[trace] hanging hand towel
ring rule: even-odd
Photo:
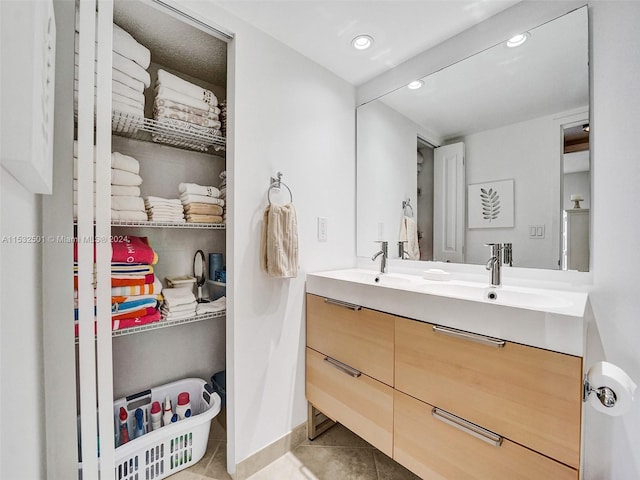
[[[401,223],[399,238],[399,241],[403,242],[407,242],[406,247],[406,251],[408,254],[408,259],[413,260],[420,260],[420,255],[417,230],[417,225],[414,219],[410,217],[404,216]]]
[[[293,204],[283,205],[268,205],[264,210],[261,244],[261,267],[269,276],[283,278],[297,277],[298,267],[298,237],[296,213]]]

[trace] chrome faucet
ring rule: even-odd
[[[409,258],[409,254],[405,248],[405,244],[409,243],[407,242],[409,241],[399,241],[398,244],[398,255],[400,259],[405,259]]]
[[[378,241],[378,243],[381,243],[381,250],[374,255],[373,254],[372,261],[375,261],[378,256],[382,255],[380,266],[380,273],[387,273],[388,269],[387,265],[388,251],[388,241]]]
[[[503,265],[506,266],[513,266],[513,252],[512,243],[503,243],[502,247]]]
[[[502,250],[502,245],[499,243],[491,243],[489,244],[485,244],[485,246],[491,247],[491,256],[486,265],[486,270],[491,271],[491,286],[496,287],[501,285],[501,277],[502,255],[501,248]]]

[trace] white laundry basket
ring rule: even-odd
[[[135,430],[135,411],[138,407],[144,411],[143,416],[146,434],[134,439],[123,445],[116,448],[114,454],[115,480],[155,480],[162,479],[196,463],[202,458],[206,450],[211,421],[221,410],[221,399],[205,381],[197,378],[189,378],[167,384],[116,400],[114,404],[114,424],[116,435],[115,442],[119,444],[119,411],[122,406],[128,411],[128,431],[132,438]],[[174,410],[177,403],[177,397],[182,392],[188,392],[190,397],[192,416],[161,428],[151,431],[150,413],[152,402],[157,401],[164,405],[165,398],[169,397]]]

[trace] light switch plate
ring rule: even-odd
[[[317,231],[319,241],[323,242],[327,241],[328,231],[327,233],[328,225],[328,219],[325,217],[318,217],[318,233]]]

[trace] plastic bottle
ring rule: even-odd
[[[162,411],[159,401],[153,401],[151,408],[151,430],[155,431],[161,427],[162,415]]]
[[[136,421],[135,434],[135,438],[137,438],[145,434],[146,433],[144,424],[143,419],[144,421],[144,413],[142,409],[141,408],[137,408],[134,413]]]
[[[190,397],[188,392],[181,392],[178,396],[176,411],[179,420],[182,420],[191,416],[191,408]]]
[[[173,415],[172,412],[171,401],[169,397],[165,398],[162,420],[163,425],[169,425],[172,423],[171,420]]]
[[[120,407],[119,416],[120,423],[119,430],[119,446],[126,444],[129,440],[128,424],[127,423],[128,417],[128,413],[124,407]]]

